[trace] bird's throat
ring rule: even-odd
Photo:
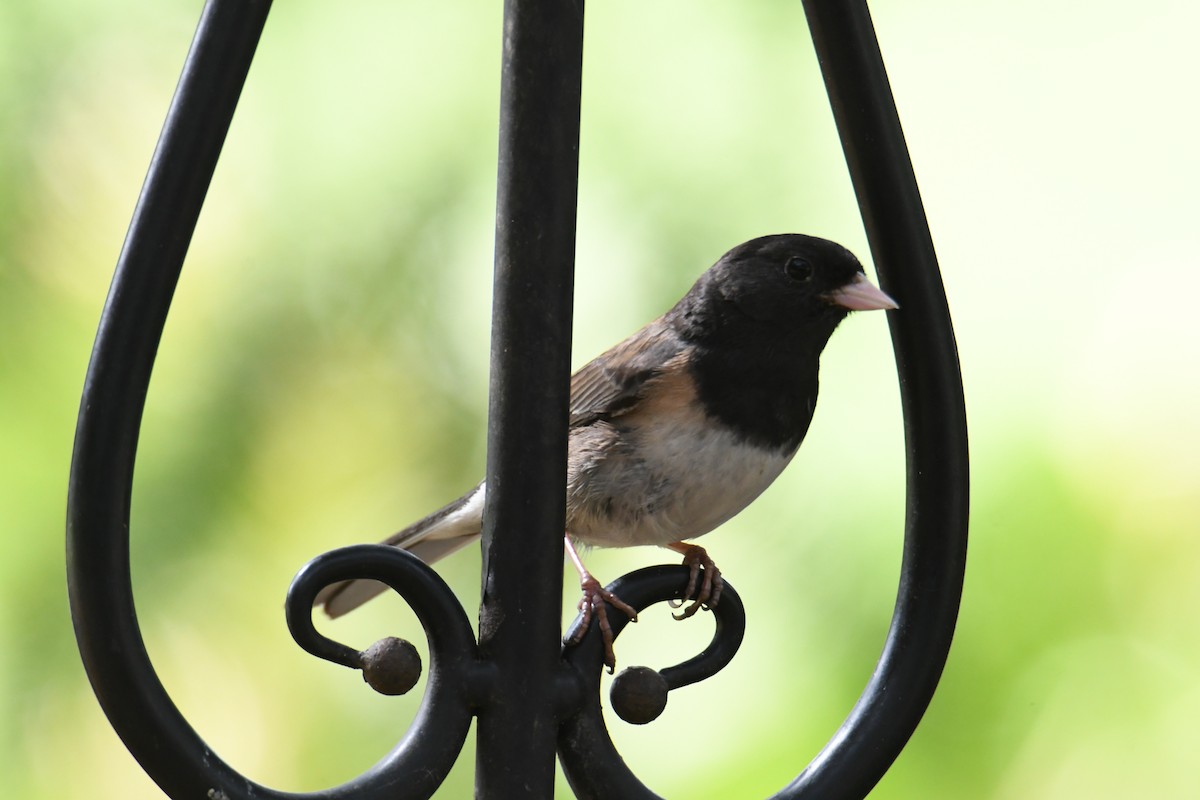
[[[715,351],[701,351],[691,365],[698,389],[699,398],[707,413],[747,442],[772,450],[789,453],[796,449],[805,436],[814,412],[818,390],[818,359],[747,352]]]

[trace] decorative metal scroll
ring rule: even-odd
[[[269,9],[269,0],[207,0],[135,212],[100,323],[81,403],[70,483],[66,550],[71,608],[81,655],[97,696],[117,733],[150,776],[172,798],[360,800],[430,797],[458,756],[473,717],[478,719],[476,795],[487,800],[553,796],[555,752],[579,798],[656,798],[623,763],[606,730],[598,701],[602,646],[594,626],[577,648],[560,651],[561,553],[577,175],[583,10],[580,0],[506,0],[484,564],[479,641],[457,600],[433,570],[405,552],[373,545],[344,548],[316,558],[297,574],[287,598],[287,622],[297,642],[313,655],[362,671],[377,690],[399,694],[415,684],[421,665],[410,644],[388,639],[361,653],[318,634],[310,618],[313,599],[322,586],[351,577],[378,579],[406,598],[425,629],[430,658],[425,696],[406,737],[374,768],[338,788],[298,795],[263,787],[240,775],[208,748],[171,701],[152,667],[138,627],[129,575],[129,513],[136,442],[154,357],[191,236]],[[965,567],[968,476],[965,412],[952,328],[930,235],[867,7],[862,0],[806,0],[805,8],[883,288],[905,309],[889,318],[900,380],[907,444],[908,508],[898,601],[882,656],[858,703],[821,753],[776,798],[863,798],[906,745],[936,688],[953,636]],[[711,676],[731,661],[741,641],[745,619],[738,593],[726,586],[712,643],[699,655],[671,669],[628,669],[613,682],[612,707],[627,721],[649,723],[661,712],[669,691]],[[680,597],[688,571],[675,565],[631,573],[609,587],[638,608]],[[612,614],[618,634],[624,615]]]

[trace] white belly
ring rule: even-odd
[[[770,453],[740,441],[735,436],[695,417],[680,419],[672,425],[641,428],[640,441],[631,441],[628,430],[621,435],[613,428],[572,432],[573,455],[590,451],[593,457],[573,458],[568,478],[568,532],[584,543],[601,546],[661,545],[706,534],[741,511],[769,486],[792,459],[793,453]]]

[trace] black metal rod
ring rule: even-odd
[[[364,569],[364,577],[380,577],[416,595],[422,619],[442,620],[429,642],[434,656],[424,700],[408,736],[377,765],[343,786],[304,795],[282,792],[251,782],[214,754],[176,708],[155,673],[139,631],[132,592],[129,559],[129,517],[136,443],[151,371],[169,307],[195,225],[269,9],[269,0],[210,0],[205,6],[129,229],[99,327],[81,402],[69,488],[67,536],[68,586],[73,620],[82,659],[96,694],[113,727],[150,777],[172,798],[220,798],[224,800],[336,800],[393,800],[431,797],[455,759],[469,728],[471,685],[487,685],[464,650],[469,627],[464,618],[451,628],[426,597],[441,584],[426,577],[404,577],[402,568],[380,563]],[[443,584],[440,606],[454,601]]]
[[[83,662],[102,707],[130,751],[169,797],[203,796],[207,788],[241,782],[223,763],[210,772],[202,768],[208,750],[171,702],[151,666],[137,624],[130,578],[128,525],[136,443],[150,374],[168,309],[194,228],[270,5],[269,0],[210,0],[204,9],[137,206],[101,320],[83,392],[70,479],[67,538],[68,585],[73,619]]]
[[[559,656],[562,587],[567,437],[583,31],[582,0],[507,0],[505,5],[486,504],[484,516],[480,653],[496,665],[498,690],[479,712],[476,793],[482,799],[552,798],[558,716],[555,688],[563,671]]]
[[[953,637],[965,573],[968,519],[968,453],[965,405],[952,325],[929,229],[874,29],[865,0],[805,0],[805,8],[882,287],[898,300],[902,310],[889,317],[900,382],[906,437],[908,484],[906,534],[897,603],[887,641],[873,677],[845,722],[821,753],[777,798],[865,798],[903,749],[928,706],[941,675]]]

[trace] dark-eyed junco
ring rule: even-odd
[[[606,640],[606,660],[611,670],[614,660],[605,600],[634,619],[636,611],[604,589],[584,567],[574,544],[614,547],[657,544],[680,552],[693,572],[685,596],[693,602],[676,617],[685,619],[702,606],[716,606],[724,583],[704,548],[683,541],[711,531],[741,511],[772,483],[795,454],[809,427],[818,394],[818,358],[835,328],[852,310],[895,309],[897,303],[868,281],[857,258],[837,243],[796,233],[761,237],[735,247],[719,259],[672,309],[579,370],[571,379],[565,549],[582,578],[581,618],[567,642],[579,640],[594,615]],[[479,539],[485,487],[482,483],[460,498],[390,537],[386,541],[431,563]],[[341,616],[382,591],[381,583],[352,581],[329,586],[316,599],[331,617]]]

